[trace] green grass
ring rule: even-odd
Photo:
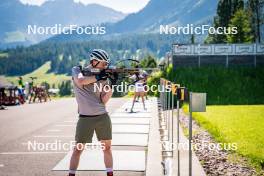
[[[30,77],[37,77],[37,81],[36,79],[34,83],[39,84],[41,84],[42,82],[46,82],[50,84],[50,85],[55,84],[56,86],[62,82],[63,81],[72,79],[70,78],[72,77],[65,75],[67,74],[61,74],[49,73],[48,70],[49,72],[51,62],[46,62],[46,63],[31,73],[27,74],[23,76],[22,76],[24,81],[30,81]],[[5,77],[8,81],[12,82],[15,84],[17,84],[18,80],[18,77],[16,76],[7,76],[9,77]]]
[[[264,134],[263,136],[264,128],[264,105],[230,105],[228,106],[207,106],[207,111],[200,113],[193,113],[194,119],[204,128],[211,133],[214,138],[219,142],[237,143],[237,153],[249,159],[253,165],[259,168],[263,167],[264,161]],[[185,112],[188,112],[188,106],[184,104],[183,108]]]
[[[8,53],[1,53],[0,51],[0,58],[4,58],[8,57]]]

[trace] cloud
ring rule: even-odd
[[[73,0],[76,2],[81,2],[85,4],[96,3],[112,8],[116,10],[121,11],[125,13],[137,12],[138,11],[142,9],[149,1],[150,0]]]
[[[41,5],[46,1],[48,0],[19,0],[24,4],[37,5]]]
[[[121,11],[125,13],[137,12],[138,11],[145,7],[145,5],[151,0],[74,0],[74,2],[80,2],[86,5],[88,4],[95,3],[112,8],[118,11]],[[20,0],[21,2],[25,4],[36,5],[42,5],[45,1],[49,1],[47,0]]]

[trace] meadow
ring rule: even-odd
[[[216,105],[218,106],[213,105],[211,106],[207,106],[206,112],[193,113],[193,117],[199,125],[205,129],[213,136],[216,141],[226,143],[237,143],[237,149],[236,153],[246,157],[254,165],[260,168],[264,166],[264,137],[263,133],[264,125],[264,105]],[[188,107],[186,104],[183,108],[185,112],[188,112]]]
[[[22,76],[24,81],[25,82],[29,82],[31,81],[30,77],[38,77],[36,78],[38,79],[34,80],[34,84],[39,85],[44,82],[46,82],[50,84],[50,86],[55,85],[55,87],[59,87],[57,86],[63,82],[64,81],[69,80],[72,78],[68,75],[64,74],[56,74],[52,72],[49,72],[50,68],[51,62],[46,62],[46,63],[37,69],[30,73]],[[6,77],[5,77],[8,81],[14,83],[16,86],[18,83],[18,76],[8,76]]]

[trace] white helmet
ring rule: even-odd
[[[110,60],[108,55],[107,52],[101,49],[95,49],[91,52],[90,56],[90,60],[92,60],[105,61],[108,65],[110,62]]]

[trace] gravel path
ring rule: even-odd
[[[219,145],[212,137],[207,131],[202,128],[193,120],[193,144],[197,146],[201,146],[203,144],[204,147],[202,147],[198,150],[195,150],[195,153],[199,159],[207,175],[210,176],[222,175],[227,176],[248,176],[257,175],[256,171],[250,167],[246,166],[246,159],[245,159],[241,157],[240,161],[239,163],[233,162],[229,159],[232,155],[230,151],[224,150],[220,150],[216,148],[209,146],[218,145]],[[187,116],[181,111],[180,119],[181,125],[184,129],[188,128],[189,121],[189,117]],[[228,149],[228,145],[226,145],[226,149]],[[263,173],[259,175],[264,175]]]

